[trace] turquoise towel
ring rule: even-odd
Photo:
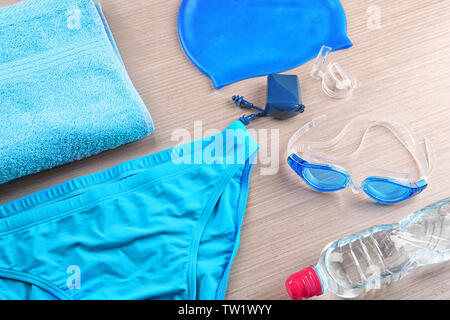
[[[152,118],[128,76],[118,50],[99,5],[89,0],[28,0],[0,10],[0,184],[30,174],[90,156],[142,138],[153,132]]]

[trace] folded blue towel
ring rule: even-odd
[[[89,0],[30,0],[0,9],[0,184],[20,177],[86,157],[142,138],[152,133],[153,127],[151,116],[129,78],[111,33],[99,5]]]

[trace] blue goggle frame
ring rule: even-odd
[[[314,164],[307,162],[295,154],[291,154],[287,160],[289,165],[305,182],[310,187],[321,192],[335,192],[347,188],[349,185],[354,184],[349,173],[336,167],[328,165]],[[405,183],[396,179],[385,177],[367,177],[361,185],[361,189],[372,199],[380,203],[387,204],[391,204],[400,202],[415,196],[427,188],[428,184],[423,179],[415,183]]]

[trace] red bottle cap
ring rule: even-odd
[[[323,293],[322,287],[318,276],[314,268],[311,266],[290,276],[286,282],[286,288],[290,297],[294,300],[300,300],[310,298],[316,296],[322,295]]]

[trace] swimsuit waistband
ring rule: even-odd
[[[203,164],[194,162],[177,164],[173,158],[181,152],[189,152],[189,155],[193,155],[200,150],[204,151],[214,141],[226,141],[223,155],[218,154],[215,163],[220,163],[233,165],[227,160],[229,155],[240,154],[244,151],[246,161],[251,158],[258,148],[257,144],[240,121],[235,121],[223,131],[215,135],[211,136],[140,158],[128,161],[103,171],[71,180],[56,186],[0,206],[0,236],[15,232],[30,225],[61,215],[70,214],[70,212],[59,212],[55,210],[35,210],[68,199],[75,202],[71,212],[82,206],[74,200],[75,196],[82,194],[85,190],[97,187],[107,183],[118,181],[124,177],[150,170],[154,166],[165,163],[184,166],[183,171]],[[230,137],[234,138],[233,143],[229,143]],[[156,180],[159,172],[154,172]],[[145,184],[152,183],[147,180]],[[235,150],[239,152],[230,152]]]

